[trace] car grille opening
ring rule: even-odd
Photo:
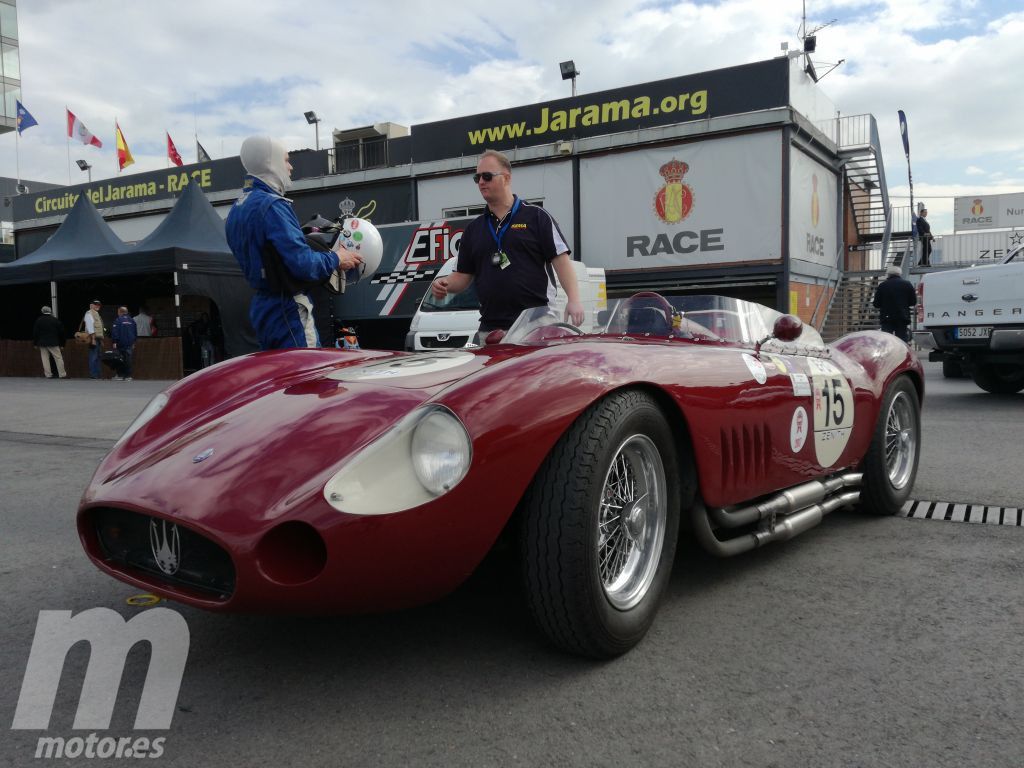
[[[125,573],[140,572],[147,578],[170,585],[188,588],[225,601],[232,595],[235,587],[235,570],[229,554],[215,542],[175,522],[117,508],[101,508],[92,511],[93,526],[105,559]]]
[[[454,335],[442,340],[436,337],[424,336],[420,337],[420,342],[423,347],[428,349],[443,348],[460,348],[465,347],[468,342],[470,337],[467,335]]]

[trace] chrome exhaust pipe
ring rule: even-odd
[[[753,534],[759,546],[778,541],[785,541],[805,532],[820,523],[825,515],[842,506],[855,503],[859,500],[860,490],[845,493],[828,499],[820,504],[816,504],[777,521],[773,530],[758,531]]]
[[[732,509],[717,508],[710,510],[713,522],[720,527],[734,528],[753,524],[772,517],[791,515],[802,509],[821,502],[844,487],[858,487],[862,484],[863,473],[852,472],[834,476],[823,481],[815,480],[787,489],[771,499],[754,505]]]
[[[712,519],[719,510],[708,511],[699,496],[691,509],[693,528],[698,541],[705,550],[719,557],[730,557],[773,542],[788,540],[816,526],[825,515],[841,507],[854,504],[860,499],[860,489],[839,494],[776,519],[773,526],[725,540],[719,540],[711,526]],[[860,473],[842,477],[856,476],[859,480]],[[757,505],[746,509],[755,509],[763,505]],[[764,504],[773,503],[774,499]]]

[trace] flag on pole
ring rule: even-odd
[[[123,134],[116,120],[115,122],[115,128],[118,168],[119,172],[129,165],[134,163],[133,157],[128,147]]]
[[[909,132],[907,119],[904,110],[898,110],[898,116],[901,135],[908,167],[908,181],[911,212],[911,229],[912,237],[916,238],[918,236],[917,223],[917,216],[914,209],[914,201],[913,184],[910,160]]]
[[[77,139],[84,144],[102,148],[102,141],[93,135],[75,115],[66,109],[67,115],[68,133],[68,137]]]
[[[167,155],[169,160],[177,166],[183,166],[183,161],[172,140],[168,132],[166,133],[167,145]]]
[[[909,134],[906,116],[903,110],[898,110],[898,116],[902,140],[906,156],[909,159],[910,150],[909,145]]]
[[[34,118],[21,103],[20,101],[16,101],[17,121],[17,130],[19,135],[25,130],[38,124]]]
[[[199,142],[197,138],[196,142],[197,162],[211,162],[212,160],[211,156],[207,152]]]

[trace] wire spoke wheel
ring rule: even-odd
[[[894,488],[902,489],[908,484],[914,468],[917,449],[917,433],[915,425],[913,406],[907,393],[900,391],[891,402],[886,419],[885,438],[885,448],[886,464],[889,480]]]
[[[890,384],[883,398],[871,443],[862,463],[863,475],[860,504],[866,511],[880,515],[895,515],[910,496],[918,467],[921,430],[920,425],[920,403],[919,394],[907,376],[901,376]]]
[[[654,397],[643,391],[627,390],[613,393],[588,407],[564,433],[545,460],[523,500],[521,535],[526,600],[537,625],[557,647],[594,658],[609,658],[625,652],[641,640],[652,623],[671,574],[680,522],[681,466],[689,473],[692,459],[686,444],[678,447],[666,414]]]
[[[647,435],[633,435],[626,439],[618,449],[610,465],[601,496],[597,539],[598,559],[601,583],[608,600],[619,610],[629,609],[644,597],[654,577],[665,532],[667,513],[664,466],[656,446]]]

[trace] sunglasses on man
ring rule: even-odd
[[[480,173],[473,173],[472,178],[474,183],[478,183],[482,179],[487,182],[492,181],[495,176],[502,176],[507,175],[507,172],[484,172]]]

